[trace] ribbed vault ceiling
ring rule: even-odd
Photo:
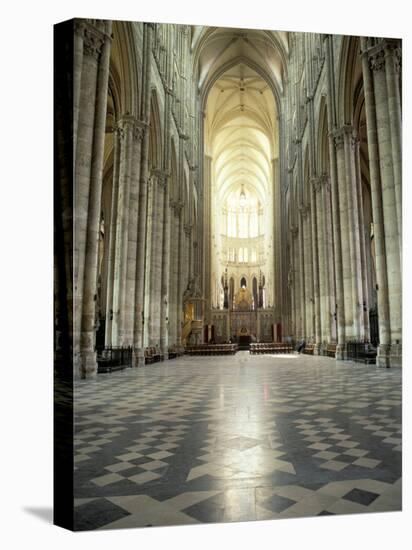
[[[285,32],[243,29],[218,28],[214,27],[192,27],[192,49],[194,53],[194,61],[199,77],[199,89],[204,90],[227,68],[234,63],[242,61],[251,67],[258,68],[273,84],[279,91],[283,91],[283,79],[285,75],[286,60],[288,52],[288,34]]]
[[[224,201],[234,187],[246,186],[258,196],[261,203],[265,202],[272,179],[272,169],[271,160],[277,156],[278,144],[277,117],[276,106],[273,94],[267,83],[252,69],[241,63],[222,75],[210,90],[207,103],[205,126],[206,148],[214,162],[214,179],[220,200]]]
[[[288,53],[288,34],[284,32],[196,26],[192,28],[192,46],[194,67],[206,114],[205,125],[205,150],[213,159],[213,179],[219,200],[224,200],[235,187],[246,186],[264,203],[268,196],[269,187],[272,183],[272,159],[278,157],[278,125],[277,100],[283,89],[283,80],[286,76],[286,61]]]

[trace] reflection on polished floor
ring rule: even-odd
[[[75,528],[79,530],[239,521],[401,510],[401,371],[307,356],[251,356],[246,351],[229,357],[188,357],[111,374],[99,375],[97,379],[76,382],[75,390]]]

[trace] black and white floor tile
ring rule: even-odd
[[[255,520],[401,510],[401,371],[307,356],[251,356],[245,351],[230,357],[186,357],[116,373],[99,375],[97,379],[77,382],[75,388],[75,523],[77,530]]]

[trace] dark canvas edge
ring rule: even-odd
[[[54,88],[54,169],[53,173],[54,183],[54,423],[54,445],[53,524],[70,530],[74,529],[73,511],[74,507],[73,485],[74,481],[73,406],[73,297],[72,287],[73,277],[73,77],[74,19],[54,25],[54,45],[53,76]]]

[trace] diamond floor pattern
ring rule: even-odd
[[[251,356],[245,351],[230,357],[184,357],[166,362],[99,376],[94,380],[78,381],[75,386],[75,520],[77,530],[252,520],[397,510],[401,510],[401,371],[336,361],[325,357],[296,356]]]

